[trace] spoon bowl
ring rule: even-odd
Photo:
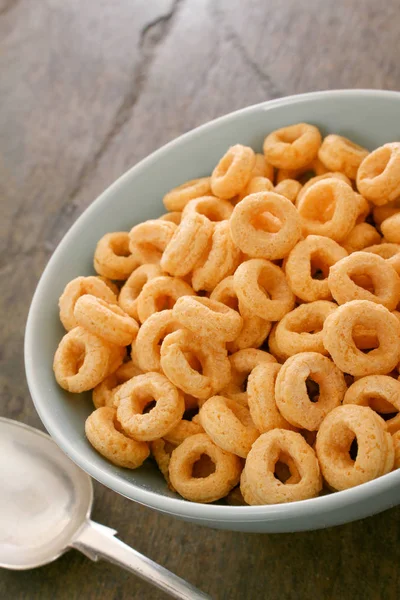
[[[21,423],[0,417],[0,480],[1,484],[0,507],[0,567],[16,570],[32,569],[53,561],[70,548],[76,548],[93,560],[104,558],[130,571],[176,598],[182,600],[210,600],[209,596],[201,592],[188,583],[115,538],[116,531],[94,522],[90,518],[93,496],[92,482],[89,476],[78,468],[56,445],[48,435]]]
[[[27,569],[37,567],[52,561],[66,551],[70,541],[90,514],[93,500],[93,489],[90,477],[76,466],[56,445],[48,435],[18,422],[0,418],[0,479],[2,492],[0,496],[0,566],[11,569]]]

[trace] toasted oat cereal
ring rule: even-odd
[[[211,188],[216,197],[227,199],[232,198],[242,190],[246,186],[250,179],[256,163],[254,151],[249,147],[238,144],[231,147],[228,151],[222,158],[214,170],[211,177]]]
[[[356,179],[358,169],[363,160],[368,154],[368,150],[356,144],[344,137],[330,134],[325,138],[318,152],[318,157],[327,168],[332,171],[336,171],[342,173],[351,179]]]
[[[332,357],[336,365],[344,372],[357,376],[362,376],[374,374],[386,374],[392,371],[400,360],[400,324],[398,319],[384,306],[365,300],[355,300],[342,305],[325,320],[323,331],[324,345]],[[376,335],[379,342],[379,346],[366,354],[358,348],[353,337],[353,330],[358,325],[366,329],[371,328]]]
[[[191,501],[209,503],[224,497],[236,486],[239,481],[241,470],[241,463],[239,457],[220,448],[212,442],[206,434],[198,434],[189,437],[172,452],[169,468],[169,474],[172,485],[186,499]],[[203,455],[207,455],[214,465],[214,469],[207,477],[195,477],[193,473],[195,465]]]
[[[232,236],[235,244],[245,253],[254,258],[266,258],[272,260],[283,258],[289,253],[299,239],[301,234],[299,215],[292,203],[286,198],[274,192],[261,192],[249,195],[235,207],[230,220]],[[271,213],[280,223],[279,230],[271,233],[268,229],[268,223],[264,223],[261,217],[265,213]]]
[[[114,464],[121,467],[135,469],[142,465],[149,455],[149,446],[145,442],[137,441],[129,437],[122,432],[116,418],[116,412],[115,408],[109,407],[101,407],[92,412],[87,419],[85,425],[85,432],[88,439],[97,451]]]
[[[104,235],[98,243],[94,255],[94,268],[98,274],[110,279],[121,280],[126,280],[129,276],[140,264],[138,257],[132,254],[129,248],[129,234],[126,232],[115,232]]]
[[[252,420],[249,410],[244,406],[231,399],[220,396],[213,396],[206,401],[201,408],[199,414],[201,424],[212,440],[222,449],[245,458],[249,452],[253,443],[260,435]]]
[[[322,490],[322,480],[317,458],[314,451],[299,433],[282,429],[275,429],[261,435],[254,444],[247,458],[241,479],[241,490],[245,501],[250,505],[267,504],[274,504],[282,502],[290,502],[315,497]],[[274,474],[277,462],[286,463],[291,476],[285,482],[281,482]]]
[[[298,501],[358,485],[400,467],[400,141],[387,143],[371,152],[334,132],[323,138],[316,126],[299,122],[269,133],[264,139],[263,154],[239,143],[229,148],[210,174],[177,186],[163,197],[166,213],[141,223],[126,223],[127,231],[106,233],[99,241],[94,253],[95,276],[77,277],[66,285],[59,301],[60,320],[67,331],[55,352],[53,370],[59,386],[74,394],[91,390],[95,409],[85,422],[87,441],[116,467],[139,468],[151,452],[170,490],[189,501],[211,503],[226,496],[225,504],[256,505]]]
[[[294,426],[313,431],[318,430],[325,416],[342,402],[346,389],[346,385],[343,373],[329,358],[314,352],[303,352],[292,356],[286,361],[278,373],[275,388],[276,403],[280,412],[286,420]]]
[[[293,125],[279,129],[271,133],[265,138],[263,148],[266,159],[275,167],[292,170],[301,168],[309,164],[317,155],[321,142],[321,135],[319,131],[315,126],[304,123]]]
[[[357,185],[358,189],[363,196],[377,206],[383,205],[394,200],[400,196],[400,141],[386,144],[375,150],[365,157],[360,166],[357,173]]]
[[[368,481],[391,470],[394,462],[393,442],[391,436],[387,432],[384,420],[368,407],[347,404],[336,408],[325,417],[318,432],[316,442],[316,452],[324,478],[331,487],[337,490],[343,490]],[[353,440],[357,440],[357,455],[355,461],[351,457],[349,451]],[[388,454],[391,464],[387,463]]]
[[[133,438],[140,441],[152,441],[162,437],[178,425],[185,411],[185,406],[183,396],[179,390],[163,375],[159,373],[148,373],[138,376],[121,385],[115,395],[115,402],[117,406],[117,417],[125,432]],[[148,413],[143,412],[146,406],[154,400],[157,405]]]

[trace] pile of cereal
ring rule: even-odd
[[[54,355],[54,372],[59,385],[73,394],[93,389],[94,410],[84,426],[88,440],[99,453],[118,466],[136,469],[152,454],[170,488],[188,500],[208,503],[227,496],[227,503],[270,504],[313,498],[325,490],[342,490],[372,480],[400,466],[400,312],[400,142],[386,144],[371,152],[336,134],[322,138],[317,127],[302,123],[276,130],[266,137],[262,155],[241,144],[229,148],[210,176],[190,181],[167,193],[163,201],[168,212],[159,218],[136,225],[130,232],[107,233],[98,243],[93,261],[97,276],[79,277],[67,285],[60,299],[60,318],[67,332]]]

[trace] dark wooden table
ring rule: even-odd
[[[318,89],[345,88],[400,89],[399,32],[399,0],[335,0],[173,0],[0,0],[0,173],[1,227],[0,287],[1,329],[0,413],[43,429],[29,396],[24,375],[23,352],[24,325],[33,291],[47,260],[69,226],[92,200],[126,169],[169,140],[198,125],[230,111],[271,98]],[[352,599],[396,599],[400,597],[400,507],[370,519],[325,531],[279,535],[259,535],[215,531],[175,520],[135,504],[96,484],[94,519],[116,528],[126,542],[210,593],[217,600]],[[133,576],[106,563],[93,563],[73,550],[53,564],[31,572],[0,572],[0,599],[9,600],[161,599],[166,597]]]

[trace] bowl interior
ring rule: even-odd
[[[93,254],[98,239],[107,232],[129,229],[137,223],[163,214],[162,196],[171,188],[189,179],[208,175],[229,146],[239,142],[261,151],[264,136],[272,130],[288,124],[304,121],[317,125],[324,135],[330,132],[342,134],[370,149],[387,142],[400,139],[399,111],[400,107],[400,94],[389,92],[363,91],[338,91],[303,95],[262,104],[228,115],[188,133],[167,145],[131,169],[100,196],[73,225],[56,250],[42,276],[33,299],[26,330],[25,358],[29,386],[38,412],[46,427],[63,450],[84,469],[107,485],[136,500],[151,504],[153,495],[138,494],[138,490],[155,492],[166,499],[165,509],[170,511],[172,504],[167,502],[168,497],[182,504],[190,504],[178,498],[167,487],[156,467],[149,461],[140,469],[132,471],[115,467],[94,451],[85,438],[84,421],[93,408],[89,394],[79,395],[68,394],[57,385],[53,376],[52,363],[55,350],[64,332],[58,318],[58,299],[68,281],[80,275],[93,274]],[[316,503],[325,498],[319,498],[305,502]],[[386,477],[397,477],[395,472]],[[220,506],[224,511],[231,507]],[[243,507],[250,512],[253,507]],[[268,512],[272,507],[262,507]],[[158,502],[158,509],[164,506]]]

